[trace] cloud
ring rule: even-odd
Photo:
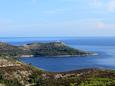
[[[15,22],[15,23],[11,21],[5,20],[3,21],[2,19],[0,22],[0,28],[5,29],[11,28],[9,29],[13,28],[18,29],[16,28],[21,28],[25,29],[28,28],[26,29],[31,28],[40,28],[38,29],[42,28],[46,29],[47,28],[52,28],[54,29],[59,28],[63,29],[61,28],[65,29],[64,28],[69,30],[70,28],[70,31],[72,27],[75,31],[76,28],[78,28],[82,30],[86,30],[84,29],[88,30],[88,29],[92,30],[96,29],[95,30],[99,29],[97,30],[102,29],[107,29],[105,30],[115,29],[115,23],[106,23],[103,21],[100,20],[102,19],[80,19],[82,20],[70,21],[54,21],[40,22],[39,21],[37,22],[20,23],[16,22],[18,23]]]
[[[102,10],[110,12],[114,12],[115,10],[115,0],[93,0],[93,1],[90,5],[94,7],[100,9],[98,10]]]
[[[108,2],[107,9],[108,11],[113,12],[114,12],[115,8],[115,0],[111,0]]]
[[[34,21],[36,22],[20,23],[17,22],[13,23],[8,22],[10,23],[8,23],[4,22],[4,26],[1,26],[0,27],[0,34],[3,34],[3,37],[5,33],[5,35],[9,35],[8,34],[12,36],[12,35],[19,36],[28,36],[30,33],[33,37],[34,35],[36,36],[43,35],[41,36],[48,35],[59,36],[59,35],[61,36],[65,34],[66,35],[93,35],[99,33],[101,35],[103,35],[104,32],[106,32],[110,34],[114,32],[115,30],[115,23],[111,24],[113,23],[105,23],[105,22],[98,19],[82,19],[84,20],[79,20],[73,21],[75,20],[69,21],[49,21],[45,22],[37,21],[39,22]],[[27,33],[29,34],[24,34]],[[1,24],[3,25],[3,23]]]
[[[113,23],[114,24],[111,23],[99,22],[96,23],[96,28],[99,29],[107,29],[105,30],[115,29],[115,24]]]
[[[97,22],[96,25],[96,27],[100,29],[105,28],[105,24],[102,22]]]

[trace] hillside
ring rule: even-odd
[[[31,75],[34,75],[32,74],[37,73],[39,76],[41,72],[42,74],[42,71],[31,66],[15,60],[13,59],[0,59],[0,83],[1,85],[0,86],[23,86],[31,84],[33,84],[31,81]]]
[[[42,43],[33,43],[27,44],[20,46],[16,46],[1,42],[0,43],[0,55],[3,56],[3,55],[6,56],[6,55],[9,56],[17,56],[15,57],[19,56],[17,57],[24,56],[82,56],[91,55],[94,53],[79,50],[77,49],[72,48],[68,46],[62,42],[58,42]]]
[[[0,59],[0,85],[3,86],[115,86],[115,71],[108,70],[94,69],[86,69],[73,71],[67,72],[58,72],[56,73],[43,71],[34,67],[12,59],[13,60],[5,59]]]
[[[16,46],[11,45],[7,43],[1,42],[0,43],[0,56],[4,56],[2,55],[7,56],[5,55],[10,56],[16,56],[20,54],[21,54],[22,50],[20,49]]]
[[[70,56],[69,55],[72,56],[72,55],[81,56],[91,55],[93,53],[85,52],[87,51],[83,51],[76,49],[72,48],[68,46],[62,42],[52,42],[48,43],[33,43],[27,44],[21,47],[23,50],[31,52],[32,55],[39,56],[59,56],[63,55],[61,56],[65,55],[68,56],[66,55]]]

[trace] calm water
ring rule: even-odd
[[[1,41],[11,43],[9,44],[19,45],[27,43],[36,42],[49,42],[59,40],[64,42],[70,46],[79,49],[89,51],[93,51],[98,53],[98,55],[96,56],[79,57],[47,57],[40,57],[26,58],[22,58],[21,60],[27,63],[31,63],[31,64],[44,70],[51,71],[56,71],[54,72],[63,71],[67,71],[79,69],[88,68],[102,68],[111,69],[115,69],[115,38],[113,37],[77,37],[63,37],[57,38],[59,37],[50,38],[52,37],[47,38],[43,37],[39,38],[34,38],[30,37],[32,38],[0,38]]]

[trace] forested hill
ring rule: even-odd
[[[92,53],[84,51],[77,49],[72,48],[62,42],[57,42],[41,43],[31,43],[20,46],[16,46],[1,42],[0,43],[0,55],[16,56],[21,56],[28,55],[29,57],[29,55],[33,56],[31,55],[36,56],[82,56],[91,55]]]
[[[85,55],[83,56],[87,55],[91,54],[91,53],[84,51],[80,51],[82,50],[72,48],[62,42],[51,42],[49,43],[33,43],[27,44],[23,46],[22,47],[23,50],[27,50],[31,52],[33,55],[42,56],[56,56],[67,55],[65,56],[69,55],[67,56],[71,55],[69,56],[74,55],[79,56],[83,55],[81,56]]]

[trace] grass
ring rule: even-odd
[[[82,82],[77,86],[115,86],[115,79],[105,78],[98,78],[94,77],[96,78],[90,78],[87,80]]]

